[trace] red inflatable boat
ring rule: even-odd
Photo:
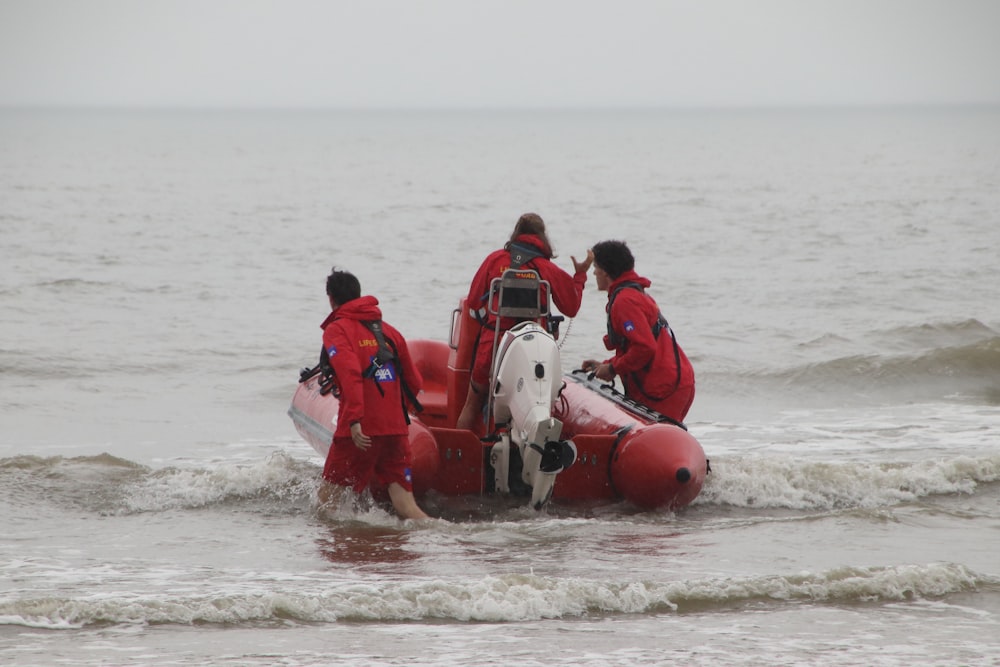
[[[556,358],[559,379],[551,406],[551,416],[562,423],[561,438],[574,446],[575,462],[558,470],[545,499],[626,500],[643,509],[674,509],[685,506],[698,496],[709,468],[702,446],[683,426],[624,397],[610,385],[597,381],[581,371],[563,374]],[[444,495],[490,494],[502,491],[519,495],[530,494],[513,484],[505,490],[497,487],[495,437],[480,438],[471,431],[453,428],[466,398],[477,325],[462,303],[453,314],[451,342],[416,339],[407,343],[425,383],[419,398],[424,410],[411,418],[410,438],[413,454],[414,491],[418,496],[432,490]],[[316,374],[300,382],[288,412],[301,436],[325,458],[331,442],[331,428],[338,409],[337,398],[322,388],[322,377]]]

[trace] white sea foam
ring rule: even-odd
[[[76,597],[26,598],[0,601],[0,624],[56,629],[77,628],[95,624],[241,624],[294,619],[307,622],[448,620],[464,622],[513,622],[588,615],[725,610],[752,602],[775,604],[798,602],[845,604],[939,598],[987,586],[995,589],[1000,582],[955,564],[937,563],[879,568],[841,568],[823,573],[719,578],[666,582],[640,581],[604,581],[515,574],[471,579],[461,578],[372,583],[345,581],[309,582],[308,588],[322,588],[327,592],[302,592],[286,581],[279,590],[240,592],[217,591],[209,595],[187,595],[182,590],[169,595],[104,594]]]
[[[974,493],[979,485],[1000,480],[1000,454],[978,457],[962,456],[913,462],[883,463],[860,461],[831,462],[803,460],[795,456],[754,454],[712,460],[712,471],[695,504],[724,504],[738,507],[781,508],[804,510],[883,507],[936,495]]]
[[[314,464],[293,459],[282,452],[277,452],[262,460],[240,464],[219,463],[207,468],[203,465],[185,468],[169,467],[151,473],[141,481],[127,488],[123,502],[125,511],[133,512],[156,511],[181,508],[191,509],[232,501],[245,501],[263,498],[297,501],[311,498],[315,493],[319,471]]]

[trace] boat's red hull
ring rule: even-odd
[[[574,441],[579,456],[575,464],[558,474],[552,498],[606,500],[623,498],[645,509],[674,509],[689,504],[700,492],[708,469],[703,447],[685,430],[669,423],[657,423],[655,414],[645,413],[609,388],[580,374],[569,374],[553,414],[563,422],[562,438]],[[425,410],[411,419],[410,438],[414,459],[413,471],[414,489],[418,495],[432,489],[444,495],[486,494],[493,491],[493,470],[488,460],[492,443],[484,443],[472,431],[452,429],[465,398],[464,391],[468,381],[468,364],[462,362],[463,344],[452,347],[442,341],[414,340],[408,345],[424,378],[424,392],[419,396]],[[337,398],[321,394],[318,378],[313,377],[297,387],[289,413],[299,433],[324,457],[331,443],[331,424],[337,413]]]

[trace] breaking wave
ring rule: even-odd
[[[306,623],[408,621],[510,622],[595,615],[667,613],[701,613],[761,603],[768,604],[796,603],[835,604],[879,603],[934,598],[984,589],[1000,590],[1000,581],[957,564],[939,563],[868,568],[846,567],[813,574],[734,577],[661,582],[591,580],[515,574],[468,579],[367,583],[354,582],[325,583],[317,593],[260,590],[236,594],[178,595],[107,594],[78,597],[29,598],[0,602],[0,624],[56,629],[71,629],[97,625],[196,624],[245,624],[302,622]]]
[[[778,508],[813,511],[857,508],[868,509],[890,506],[934,496],[973,494],[983,485],[1000,482],[1000,454],[978,457],[963,456],[945,459],[890,463],[854,462],[839,463],[803,461],[795,457],[775,455],[736,457],[712,461],[712,471],[694,504],[709,504],[751,508]]]
[[[316,464],[295,459],[278,450],[265,459],[243,463],[222,463],[212,466],[150,468],[106,453],[95,456],[69,457],[52,457],[20,456],[0,460],[0,484],[19,505],[38,501],[72,507],[108,515],[201,508],[244,504],[251,510],[262,504],[270,511],[298,511],[311,506],[320,470]]]
[[[13,506],[38,506],[45,504],[108,515],[217,508],[297,514],[314,510],[315,495],[321,469],[317,461],[296,459],[279,450],[264,459],[242,463],[227,462],[209,466],[152,468],[107,454],[70,458],[22,456],[0,460],[0,498],[7,497]],[[694,505],[811,511],[886,507],[934,496],[971,495],[1000,480],[1000,453],[979,455],[906,462],[820,462],[784,454],[733,456],[712,459],[712,471]],[[574,516],[572,501],[556,501],[560,516]],[[458,507],[463,499],[434,498],[442,511],[448,513],[450,499]],[[479,518],[489,520],[505,510],[501,505]],[[592,509],[592,503],[580,505],[584,513]]]

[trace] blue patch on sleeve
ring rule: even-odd
[[[328,356],[332,357],[336,355],[337,354],[337,350],[335,346],[331,345],[327,350],[327,352]]]
[[[626,321],[624,324],[624,330],[626,333],[630,333],[634,331],[635,327],[632,321]]]

